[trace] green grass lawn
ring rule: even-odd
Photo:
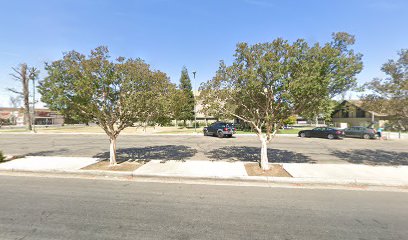
[[[30,132],[28,130],[24,129],[1,129],[0,127],[0,132]]]

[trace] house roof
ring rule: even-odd
[[[0,119],[9,119],[10,118],[11,114],[10,112],[0,112]]]
[[[4,107],[0,107],[0,112],[9,112],[20,111],[24,111],[24,108],[20,107],[21,108]],[[36,112],[39,111],[49,112],[53,112],[53,111],[47,108],[36,108],[35,110]]]
[[[367,112],[373,113],[376,116],[389,116],[386,114],[380,113],[378,112],[370,111],[366,109],[364,109],[364,101],[360,100],[345,100],[339,105],[346,105],[344,104],[348,103],[357,107]]]
[[[19,108],[5,107],[0,107],[0,112],[9,112],[22,110],[24,108]]]

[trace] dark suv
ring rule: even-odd
[[[205,136],[217,136],[221,138],[225,137],[223,136],[232,137],[233,134],[235,134],[236,129],[232,123],[220,122],[216,122],[214,123],[213,123],[207,127],[204,127],[203,131],[204,135]]]
[[[376,137],[376,132],[373,128],[358,126],[354,126],[349,128],[344,129],[345,136],[348,137],[354,137],[366,139],[375,139]]]

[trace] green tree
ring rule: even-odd
[[[203,105],[203,111],[209,115],[220,113],[228,117],[234,117],[250,124],[256,132],[261,143],[261,158],[260,162],[261,168],[265,170],[269,170],[267,151],[267,146],[276,132],[283,124],[285,119],[294,114],[302,115],[308,112],[313,111],[327,103],[331,97],[341,93],[355,85],[355,75],[360,72],[362,68],[361,55],[355,53],[348,47],[354,43],[354,37],[346,33],[335,33],[332,41],[321,46],[318,42],[310,47],[304,40],[300,39],[291,44],[287,41],[279,38],[269,43],[261,43],[250,46],[246,43],[238,43],[232,65],[228,66],[222,61],[216,74],[212,79],[200,86],[200,99]]]
[[[6,158],[3,154],[2,150],[1,152],[0,150],[0,162],[3,162]]]
[[[400,59],[396,60],[390,60],[382,66],[381,70],[388,76],[384,79],[376,78],[364,85],[366,90],[370,91],[371,93],[362,96],[363,104],[363,108],[373,111],[388,114],[390,117],[390,123],[393,129],[406,131],[408,128],[408,49],[403,49],[398,54]]]
[[[184,103],[187,101],[187,97],[183,90],[181,90],[177,88],[172,96],[172,113],[173,119],[175,119],[176,126],[178,126],[178,120],[181,120],[181,118],[183,111],[184,107]]]
[[[317,107],[307,112],[304,112],[302,116],[303,117],[308,120],[316,123],[317,126],[317,121],[320,117],[327,121],[331,120],[331,117],[334,110],[338,107],[339,103],[335,100],[329,98],[322,102],[320,106],[315,106]]]
[[[283,121],[283,125],[292,125],[296,123],[297,117],[292,115],[293,116],[290,116],[284,120]]]
[[[49,75],[40,83],[39,90],[42,95],[41,100],[54,110],[79,121],[94,122],[100,126],[109,137],[110,145],[110,165],[116,164],[116,140],[122,130],[137,123],[142,123],[152,121],[162,121],[170,112],[169,99],[175,88],[164,72],[151,70],[149,65],[140,59],[127,59],[120,57],[115,61],[111,61],[107,47],[99,47],[92,51],[88,57],[80,53],[73,51],[64,54],[63,59],[45,64]]]
[[[190,120],[194,119],[194,115],[195,101],[194,94],[192,90],[192,86],[190,78],[188,72],[187,68],[184,66],[181,72],[180,82],[179,87],[180,92],[178,104],[177,104],[176,108],[178,108],[177,115],[177,119],[182,120],[183,120],[185,125],[186,120]]]

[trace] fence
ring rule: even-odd
[[[408,133],[391,132],[383,132],[383,134],[382,134],[384,139],[408,139]]]

